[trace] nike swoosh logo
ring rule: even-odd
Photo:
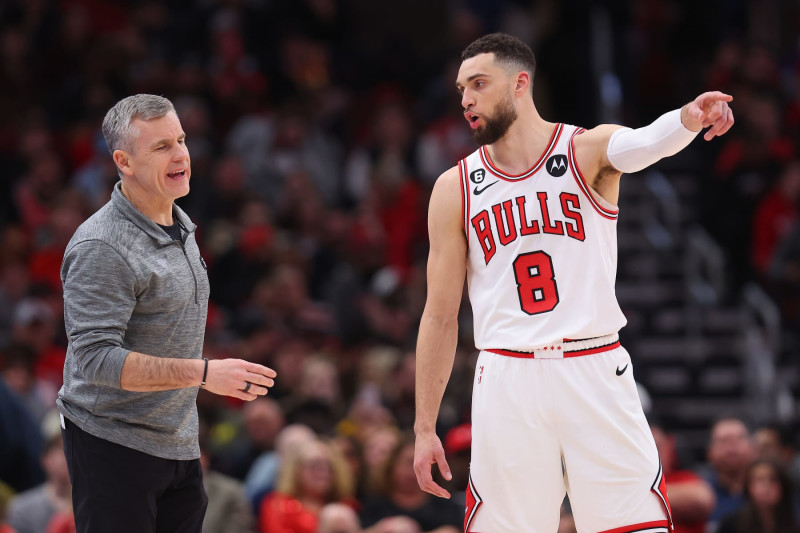
[[[498,180],[487,185],[481,189],[479,189],[477,185],[472,192],[476,195],[480,195],[481,194],[487,189],[498,182]]]
[[[619,365],[616,370],[616,374],[617,376],[621,376],[627,370],[628,364],[627,364],[620,370]]]

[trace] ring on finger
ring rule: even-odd
[[[253,383],[247,382],[246,381],[246,385],[244,389],[241,390],[244,392],[248,392],[252,384]]]

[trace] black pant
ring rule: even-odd
[[[66,429],[62,429],[65,453],[73,490],[72,494],[77,533],[200,533],[208,501],[203,484],[200,460],[180,461],[160,458],[90,435],[65,418]]]

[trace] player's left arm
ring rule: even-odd
[[[647,126],[635,129],[606,124],[589,130],[574,138],[575,156],[582,174],[590,186],[604,198],[614,204],[618,201],[619,179],[622,173],[633,173],[644,169],[661,159],[675,154],[687,146],[703,128],[709,127],[703,138],[708,141],[727,132],[734,123],[733,113],[728,104],[733,97],[718,91],[702,93],[696,99],[680,108],[666,113]]]

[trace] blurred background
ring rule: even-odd
[[[731,495],[734,511],[751,501],[746,479],[753,459],[765,457],[780,464],[777,472],[799,480],[797,402],[800,386],[800,3],[794,0],[636,1],[407,0],[401,3],[360,0],[198,0],[194,1],[0,0],[0,482],[0,521],[22,533],[20,498],[45,483],[52,514],[70,514],[63,469],[47,456],[59,434],[53,406],[61,381],[66,344],[59,269],[65,246],[78,225],[108,200],[117,175],[100,131],[101,118],[116,101],[133,93],[156,93],[170,98],[178,109],[192,159],[192,192],[178,202],[199,226],[198,242],[208,266],[212,290],[206,341],[207,357],[240,357],[276,368],[280,378],[268,397],[248,405],[199,391],[204,463],[218,478],[220,510],[209,509],[208,531],[322,531],[329,518],[376,531],[449,531],[460,523],[469,453],[471,384],[475,357],[468,300],[461,308],[459,345],[438,428],[454,469],[455,510],[418,492],[411,469],[416,334],[426,295],[427,203],[436,177],[475,149],[454,86],[461,49],[491,30],[509,32],[531,45],[539,61],[533,93],[544,119],[589,127],[608,122],[640,127],[709,89],[732,93],[736,124],[727,135],[707,143],[700,138],[680,154],[636,175],[624,176],[620,201],[618,298],[629,322],[621,337],[633,359],[645,409],[671,446],[670,457],[702,488],[715,494],[695,523],[713,530],[724,515],[719,504]],[[715,431],[721,427],[724,450],[715,455]],[[214,513],[242,518],[211,523]]]

